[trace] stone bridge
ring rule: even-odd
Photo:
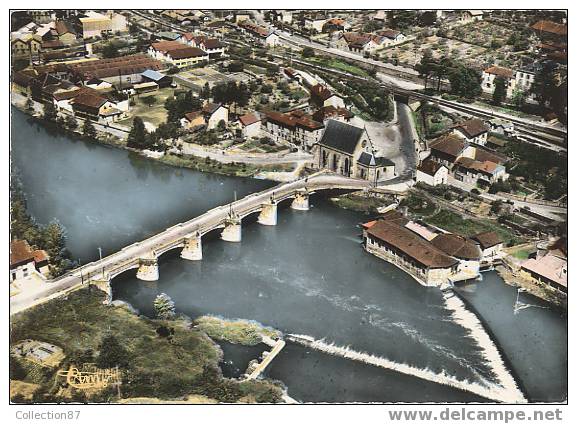
[[[158,258],[164,253],[174,249],[181,249],[181,258],[188,260],[202,260],[202,236],[214,230],[221,230],[221,239],[230,242],[242,242],[242,219],[252,214],[258,213],[258,222],[263,225],[277,225],[277,206],[284,201],[291,201],[291,209],[305,211],[309,209],[309,195],[317,191],[333,189],[362,189],[371,186],[368,181],[352,179],[323,171],[308,177],[282,184],[260,192],[249,195],[232,203],[214,208],[201,215],[186,222],[175,225],[147,239],[123,248],[119,251],[97,261],[89,263],[47,283],[50,288],[39,297],[32,299],[23,299],[17,302],[11,303],[11,313],[16,313],[34,305],[92,283],[106,292],[111,300],[110,280],[129,269],[137,269],[137,278],[146,281],[155,281],[159,279]]]

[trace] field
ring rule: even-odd
[[[477,67],[482,63],[492,63],[507,67],[514,67],[518,65],[521,58],[512,45],[507,44],[514,31],[507,26],[497,24],[487,21],[481,21],[454,28],[443,33],[422,38],[397,46],[385,49],[379,52],[379,56],[389,62],[397,60],[402,64],[413,66],[421,60],[424,51],[430,49],[435,59],[445,56],[449,56],[461,61],[468,66]]]
[[[369,73],[364,69],[359,67],[337,59],[322,57],[314,57],[303,59],[306,61],[313,64],[326,67],[331,68],[345,72],[355,75],[364,77],[368,77]]]
[[[142,118],[146,126],[149,131],[154,129],[164,122],[166,122],[167,112],[164,106],[166,99],[174,95],[174,89],[167,87],[154,92],[146,93],[132,97],[132,99],[136,103],[130,107],[130,117],[118,123],[131,127],[134,117],[138,116]],[[154,104],[150,106],[146,104],[144,98],[154,97],[156,100]]]

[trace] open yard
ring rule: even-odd
[[[164,106],[166,99],[174,95],[174,89],[169,87],[152,92],[133,96],[131,101],[134,101],[134,105],[131,104],[130,117],[118,122],[121,124],[128,126],[132,126],[132,122],[135,116],[142,118],[148,130],[158,127],[161,123],[166,122],[167,112]],[[151,97],[155,98],[154,104],[148,105],[146,99]]]
[[[413,66],[421,60],[424,51],[430,50],[435,60],[446,55],[462,62],[467,66],[478,67],[486,63],[491,63],[507,67],[515,67],[521,62],[520,52],[526,47],[524,38],[520,40],[511,38],[515,31],[504,25],[500,25],[487,21],[475,22],[427,37],[381,50],[379,56],[389,62],[397,60],[401,64]]]

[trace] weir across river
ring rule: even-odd
[[[362,189],[370,187],[369,181],[349,178],[323,171],[292,182],[284,183],[266,190],[252,194],[228,204],[214,208],[201,215],[186,222],[177,224],[149,238],[125,247],[119,251],[101,259],[82,266],[58,278],[46,283],[46,289],[32,296],[11,300],[11,314],[17,313],[30,307],[88,285],[93,284],[108,293],[108,301],[112,301],[110,282],[116,276],[130,269],[137,269],[137,278],[146,281],[158,281],[158,257],[171,250],[181,248],[181,258],[189,260],[202,260],[202,237],[213,230],[221,229],[221,239],[231,242],[240,242],[242,238],[242,219],[254,213],[259,213],[258,222],[263,225],[276,225],[278,204],[286,200],[292,199],[291,208],[305,211],[309,209],[309,195],[317,191],[336,189]]]

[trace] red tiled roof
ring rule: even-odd
[[[448,268],[456,265],[458,261],[452,258],[436,247],[413,232],[388,220],[384,219],[378,221],[367,230],[367,233],[374,237],[399,250],[424,266],[428,268]]]
[[[472,138],[482,134],[489,131],[485,124],[481,119],[469,119],[454,126],[454,128],[462,130],[468,138]]]
[[[461,154],[465,147],[464,140],[460,137],[456,135],[452,134],[446,134],[433,141],[430,145],[431,150],[439,151],[449,155],[455,157],[455,158]]]
[[[34,256],[33,252],[31,248],[26,240],[13,240],[10,244],[10,266],[12,267],[27,263],[34,260]]]
[[[486,249],[494,246],[504,242],[501,238],[496,232],[492,231],[488,231],[486,232],[480,233],[472,237],[472,239],[478,241],[482,249]]]
[[[291,128],[298,126],[304,128],[308,130],[315,130],[323,128],[324,126],[322,123],[315,121],[309,116],[301,112],[295,111],[288,113],[282,113],[274,111],[266,111],[265,115],[268,121],[271,121],[283,126]]]
[[[193,112],[189,112],[184,115],[186,119],[190,122],[191,122],[200,116],[202,116],[202,111],[191,111]]]
[[[174,59],[184,59],[196,57],[206,56],[208,54],[201,49],[194,47],[184,47],[186,48],[181,48],[167,51],[166,55],[168,55]]]
[[[417,168],[418,170],[429,175],[434,176],[440,168],[444,167],[445,166],[441,164],[430,159],[425,159]]]
[[[319,98],[323,101],[327,100],[328,99],[334,95],[326,86],[319,84],[315,84],[317,85],[312,86],[310,90],[311,90],[311,95],[315,96]]]
[[[239,117],[239,120],[243,126],[247,126],[260,121],[262,119],[255,113],[249,113]]]
[[[468,260],[477,260],[481,258],[481,253],[476,243],[471,240],[458,235],[448,233],[450,234],[440,234],[433,238],[431,242],[433,245],[452,257]]]
[[[316,121],[321,122],[328,118],[337,117],[341,116],[347,119],[353,118],[354,114],[346,108],[337,108],[331,105],[327,105],[329,106],[324,106],[318,109],[312,116]]]
[[[514,71],[510,69],[497,66],[494,65],[484,70],[484,72],[508,79],[512,79],[514,75]]]
[[[544,20],[540,20],[531,26],[531,28],[537,31],[550,33],[553,34],[565,36],[568,32],[567,29],[567,25],[557,23],[550,21]]]

